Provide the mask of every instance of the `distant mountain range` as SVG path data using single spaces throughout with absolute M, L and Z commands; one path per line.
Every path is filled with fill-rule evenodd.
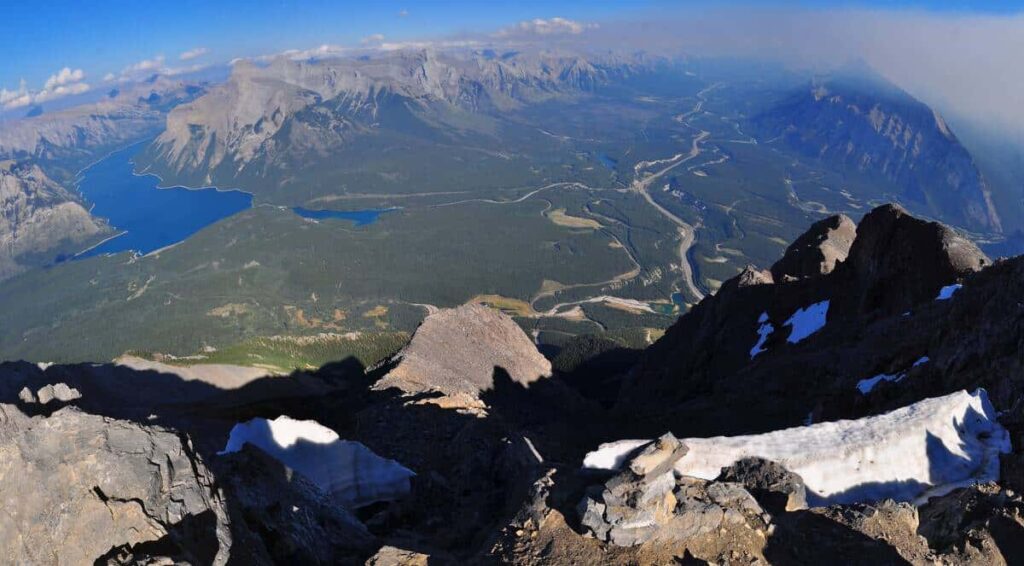
M 988 185 L 970 154 L 960 142 L 939 113 L 881 78 L 862 74 L 856 77 L 842 76 L 813 82 L 751 120 L 763 140 L 775 140 L 805 155 L 816 158 L 838 170 L 867 174 L 889 181 L 901 190 L 897 197 L 906 204 L 947 222 L 982 232 L 1001 232 L 1003 228 Z
M 366 135 L 395 135 L 424 140 L 472 139 L 478 144 L 499 148 L 493 120 L 523 106 L 593 90 L 599 85 L 639 69 L 640 61 L 612 60 L 599 63 L 577 56 L 511 54 L 507 57 L 489 55 L 459 56 L 427 51 L 391 53 L 380 57 L 303 61 L 279 59 L 265 66 L 243 61 L 236 64 L 230 79 L 204 96 L 169 113 L 165 130 L 140 158 L 140 163 L 166 178 L 192 185 L 231 185 L 256 176 L 284 182 L 298 163 L 330 159 Z

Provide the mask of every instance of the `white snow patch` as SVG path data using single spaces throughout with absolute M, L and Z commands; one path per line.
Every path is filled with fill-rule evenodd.
M 623 440 L 601 444 L 597 450 L 589 453 L 585 456 L 583 464 L 584 469 L 599 471 L 614 471 L 619 469 L 624 465 L 630 454 L 639 448 L 651 443 L 651 440 L 634 440 Z
M 676 474 L 711 480 L 716 478 L 723 468 L 743 458 L 759 457 L 774 461 L 802 477 L 808 489 L 809 503 L 816 506 L 836 503 L 869 502 L 890 498 L 921 504 L 929 498 L 975 483 L 999 480 L 999 453 L 1008 453 L 1011 449 L 1008 432 L 995 420 L 996 413 L 983 389 L 972 394 L 962 391 L 942 397 L 928 399 L 885 414 L 861 419 L 821 423 L 750 436 L 681 439 L 690 450 L 676 464 Z M 585 458 L 584 468 L 618 470 L 630 453 L 650 441 L 630 440 L 604 444 Z
M 791 343 L 797 343 L 821 329 L 825 324 L 830 301 L 826 300 L 812 304 L 805 308 L 798 309 L 783 325 L 788 325 L 792 327 L 792 331 L 787 341 Z
M 883 381 L 894 382 L 899 382 L 905 377 L 906 373 L 902 372 L 897 374 L 879 374 L 873 377 L 861 380 L 857 383 L 857 389 L 864 395 L 866 395 L 872 391 L 877 385 Z
M 877 385 L 883 381 L 895 382 L 899 382 L 906 377 L 907 373 L 905 370 L 896 374 L 880 374 L 868 379 L 860 380 L 857 385 L 857 389 L 864 395 L 870 393 Z M 916 367 L 924 364 L 930 361 L 929 356 L 923 356 L 914 362 L 911 367 Z
M 763 312 L 758 319 L 760 325 L 757 331 L 759 338 L 750 351 L 750 360 L 754 359 L 757 355 L 766 351 L 763 347 L 769 336 L 774 332 L 774 328 L 770 322 L 768 322 L 768 316 L 767 312 Z
M 956 284 L 948 285 L 941 288 L 939 293 L 935 300 L 946 300 L 951 299 L 954 294 L 963 286 L 958 283 Z
M 341 440 L 336 432 L 311 420 L 297 420 L 283 415 L 273 420 L 258 418 L 233 426 L 228 441 L 221 455 L 239 451 L 247 443 L 259 448 L 293 470 L 300 473 L 326 492 L 334 494 L 345 507 L 358 508 L 380 501 L 391 501 L 407 495 L 411 491 L 410 478 L 416 474 L 396 462 L 379 456 L 359 442 Z

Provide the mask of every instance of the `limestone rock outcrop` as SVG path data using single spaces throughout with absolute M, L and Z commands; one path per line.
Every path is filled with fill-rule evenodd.
M 0 405 L 0 454 L 0 498 L 5 508 L 0 517 L 0 546 L 8 557 L 16 556 L 26 563 L 87 564 L 117 548 L 130 548 L 161 541 L 174 550 L 177 557 L 195 563 L 225 564 L 231 543 L 226 506 L 205 463 L 192 450 L 190 444 L 173 431 L 83 413 L 73 408 L 64 408 L 48 417 L 28 418 L 11 405 Z
M 551 364 L 539 351 L 522 329 L 507 315 L 482 305 L 468 304 L 457 308 L 442 310 L 429 315 L 417 329 L 408 345 L 395 356 L 395 366 L 374 386 L 379 389 L 394 387 L 408 393 L 439 392 L 446 395 L 476 395 L 493 387 L 495 373 L 505 373 L 514 383 L 526 386 L 551 374 Z
M 841 214 L 826 218 L 815 223 L 786 249 L 784 256 L 772 266 L 771 270 L 774 280 L 782 281 L 788 278 L 798 279 L 831 273 L 838 264 L 845 260 L 856 236 L 857 225 L 847 216 Z

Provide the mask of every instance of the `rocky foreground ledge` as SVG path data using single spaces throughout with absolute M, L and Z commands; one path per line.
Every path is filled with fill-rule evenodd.
M 27 564 L 135 563 L 244 564 L 689 564 L 1006 564 L 1024 557 L 1024 459 L 1024 343 L 1024 258 L 993 262 L 957 233 L 889 205 L 870 212 L 858 225 L 843 216 L 817 222 L 770 270 L 747 269 L 685 315 L 623 375 L 594 375 L 611 389 L 599 394 L 553 369 L 522 330 L 504 315 L 473 304 L 432 314 L 395 358 L 374 369 L 346 359 L 309 373 L 249 378 L 227 386 L 220 375 L 178 374 L 156 367 L 97 364 L 42 367 L 26 363 L 0 363 L 0 562 Z

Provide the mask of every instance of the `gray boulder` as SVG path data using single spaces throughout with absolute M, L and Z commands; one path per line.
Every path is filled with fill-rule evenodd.
M 686 448 L 671 433 L 667 433 L 635 454 L 620 473 L 608 480 L 604 485 L 593 488 L 580 504 L 581 524 L 587 528 L 598 538 L 620 546 L 631 546 L 645 542 L 672 519 L 677 503 L 674 493 L 676 482 L 673 466 L 686 452 Z
M 131 549 L 160 541 L 166 554 L 187 562 L 225 564 L 231 544 L 227 515 L 221 494 L 214 488 L 211 474 L 188 442 L 170 430 L 86 414 L 72 408 L 64 408 L 47 417 L 28 418 L 12 405 L 0 405 L 0 498 L 5 509 L 0 515 L 0 548 L 4 549 L 5 558 L 20 564 L 83 564 L 118 553 L 118 549 Z
M 846 259 L 857 234 L 856 224 L 847 216 L 841 214 L 826 218 L 815 223 L 786 249 L 784 256 L 772 266 L 771 270 L 774 280 L 780 282 L 789 279 L 799 279 L 831 273 L 836 265 Z
M 753 497 L 738 483 L 717 483 L 691 478 L 677 478 L 674 469 L 676 462 L 686 454 L 686 447 L 669 432 L 633 455 L 620 472 L 601 485 L 593 486 L 578 506 L 581 525 L 599 540 L 625 547 L 640 545 L 653 540 L 665 543 L 683 542 L 731 525 L 765 527 L 771 520 Z
M 240 451 L 216 457 L 211 464 L 231 506 L 234 530 L 239 536 L 231 557 L 246 563 L 303 564 L 328 564 L 355 563 L 372 550 L 375 539 L 360 521 L 331 495 L 321 490 L 308 479 L 286 467 L 276 459 L 252 445 L 246 445 Z
M 62 383 L 49 384 L 39 389 L 36 394 L 39 403 L 45 405 L 55 400 L 64 403 L 83 397 L 77 389 L 70 387 L 66 384 Z
M 501 368 L 513 382 L 525 386 L 552 374 L 551 364 L 537 349 L 533 342 L 509 316 L 483 305 L 468 304 L 454 309 L 444 309 L 428 315 L 417 329 L 409 343 L 394 357 L 395 367 L 375 385 L 376 389 L 396 388 L 406 393 L 439 392 L 449 396 L 463 395 L 474 397 L 481 392 L 492 388 L 495 369 Z
M 789 471 L 778 463 L 759 458 L 745 458 L 722 470 L 716 481 L 740 483 L 754 495 L 759 502 L 773 512 L 798 510 L 808 508 L 806 488 L 802 479 L 799 475 Z

